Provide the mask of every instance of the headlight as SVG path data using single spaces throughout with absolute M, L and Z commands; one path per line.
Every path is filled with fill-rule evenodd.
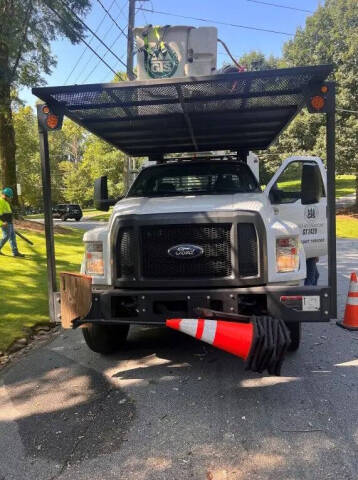
M 277 272 L 290 272 L 298 270 L 299 264 L 298 239 L 295 237 L 276 238 L 276 268 Z
M 85 273 L 89 275 L 102 276 L 104 275 L 103 245 L 102 242 L 86 242 L 85 263 Z

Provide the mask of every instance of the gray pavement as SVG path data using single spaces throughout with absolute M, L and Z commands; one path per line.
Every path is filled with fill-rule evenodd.
M 339 208 L 344 208 L 349 207 L 355 204 L 356 198 L 356 197 L 355 193 L 352 194 L 340 197 L 336 199 L 336 207 Z
M 56 226 L 69 227 L 79 229 L 86 231 L 95 228 L 106 225 L 106 222 L 100 221 L 94 221 L 89 217 L 83 217 L 79 222 L 72 220 L 63 221 L 59 219 L 54 219 L 54 225 Z M 40 223 L 44 223 L 44 219 L 36 219 L 35 221 Z
M 358 332 L 347 332 L 332 324 L 305 324 L 303 345 L 297 353 L 289 355 L 284 363 L 281 377 L 273 377 L 245 372 L 241 360 L 177 332 L 156 328 L 136 328 L 131 331 L 128 344 L 120 353 L 104 358 L 88 350 L 79 331 L 63 331 L 54 341 L 30 354 L 2 372 L 0 379 L 0 479 L 5 480 L 155 480 L 192 479 L 215 480 L 316 480 L 320 479 L 354 480 L 358 479 Z M 358 270 L 358 241 L 338 240 L 339 316 L 342 316 L 351 269 Z M 326 259 L 320 261 L 321 283 L 326 280 Z

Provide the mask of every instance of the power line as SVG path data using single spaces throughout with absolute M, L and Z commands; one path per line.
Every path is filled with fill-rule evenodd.
M 99 60 L 97 63 L 86 77 L 83 81 L 82 83 L 86 83 L 86 82 L 88 79 L 94 72 L 98 67 L 100 64 Z M 116 38 L 110 46 L 111 48 L 116 43 L 123 34 L 122 31 Z M 124 80 L 119 73 L 116 73 L 122 81 Z M 108 51 L 104 53 L 104 55 L 100 58 L 104 58 L 107 55 Z M 123 60 L 124 54 L 121 57 Z M 117 64 L 115 65 L 118 65 L 118 61 Z
M 122 77 L 121 78 L 120 72 L 117 71 L 115 75 L 119 77 L 121 81 L 128 81 Z M 101 83 L 104 83 L 107 79 L 108 78 L 107 75 L 102 78 Z M 117 62 L 114 67 L 115 71 L 119 65 L 119 63 Z M 126 55 L 124 54 L 123 53 L 122 58 Z
M 126 67 L 126 65 L 103 41 L 83 20 L 74 12 L 74 10 L 69 7 L 64 1 L 65 0 L 60 0 L 60 1 L 72 14 L 92 35 L 94 35 L 97 40 L 119 61 Z
M 88 48 L 86 45 L 81 54 L 74 65 L 71 71 L 67 77 L 64 83 L 66 85 L 70 78 L 80 62 Z M 97 33 L 99 30 L 105 19 L 107 15 L 107 13 L 105 13 L 100 22 L 96 28 L 95 32 Z M 110 10 L 115 2 L 115 0 L 113 0 L 109 8 L 109 10 Z M 89 41 L 89 43 L 91 43 L 94 37 L 93 35 Z
M 108 63 L 100 57 L 100 56 L 90 45 L 84 38 L 81 34 L 77 34 L 81 41 L 96 55 L 107 67 L 109 69 L 115 74 L 117 74 L 116 73 Z M 50 5 L 45 1 L 45 3 L 48 8 L 60 18 L 63 22 L 67 22 L 67 19 L 66 19 Z M 68 27 L 75 33 L 76 33 L 74 29 L 70 26 Z
M 101 0 L 97 0 L 97 1 L 112 21 L 122 33 L 126 38 L 128 38 L 126 33 L 125 32 L 120 26 L 117 22 L 112 16 L 110 13 L 103 4 Z
M 84 73 L 87 69 L 88 66 L 91 62 L 94 57 L 95 56 L 91 55 L 83 67 L 81 72 L 77 76 L 74 82 L 75 83 L 77 83 L 80 78 Z M 119 15 L 118 13 L 117 20 L 120 17 L 123 11 L 126 7 L 128 3 L 128 0 L 127 1 L 121 9 L 118 5 L 117 1 L 115 1 L 116 4 L 118 8 L 120 8 Z M 113 22 L 105 33 L 102 38 L 103 41 L 112 30 L 114 26 Z M 108 51 L 105 51 L 105 52 L 103 56 L 104 57 Z M 83 83 L 83 80 L 82 82 L 79 83 Z M 123 57 L 124 56 L 120 57 L 123 58 Z
M 276 7 L 277 8 L 282 8 L 297 11 L 307 13 L 314 13 L 314 11 L 288 6 L 283 5 L 279 4 L 271 3 L 259 0 L 245 0 L 252 3 L 254 3 L 259 4 Z
M 281 31 L 273 30 L 250 26 L 238 24 L 233 24 L 214 20 L 203 18 L 187 16 L 168 12 L 157 11 L 139 7 L 138 10 L 165 15 L 182 18 L 187 19 L 204 22 L 206 23 L 223 25 L 238 28 L 246 29 L 250 30 L 261 31 L 269 33 L 279 34 L 289 36 L 294 36 L 294 33 L 290 33 Z
M 149 23 L 146 16 L 144 11 L 142 9 L 142 14 L 146 25 L 150 24 Z M 141 7 L 143 7 L 144 2 L 142 2 L 140 6 Z M 140 9 L 138 8 L 135 10 L 137 11 Z M 153 8 L 153 5 L 151 1 L 152 6 L 151 4 L 152 8 Z

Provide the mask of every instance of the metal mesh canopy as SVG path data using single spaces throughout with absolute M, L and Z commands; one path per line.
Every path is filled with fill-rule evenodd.
M 263 71 L 225 74 L 202 77 L 114 83 L 34 88 L 33 93 L 55 109 L 60 104 L 69 118 L 128 154 L 133 156 L 194 151 L 264 149 L 268 147 L 282 130 L 302 108 L 315 87 L 323 82 L 332 70 L 330 65 Z

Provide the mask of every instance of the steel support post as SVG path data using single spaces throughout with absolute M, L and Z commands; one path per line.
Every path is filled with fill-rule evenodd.
M 336 247 L 336 207 L 335 184 L 335 102 L 334 104 L 334 108 L 326 114 L 326 146 L 327 168 L 327 209 L 328 231 L 328 283 L 331 289 L 331 314 L 333 318 L 337 318 L 337 270 Z
M 54 245 L 54 234 L 53 229 L 52 206 L 51 183 L 51 174 L 49 158 L 48 137 L 48 132 L 39 125 L 40 154 L 41 162 L 42 183 L 45 229 L 47 264 L 48 292 L 49 312 L 51 321 L 56 321 L 55 315 L 54 298 L 53 294 L 57 291 L 56 278 L 55 250 Z

